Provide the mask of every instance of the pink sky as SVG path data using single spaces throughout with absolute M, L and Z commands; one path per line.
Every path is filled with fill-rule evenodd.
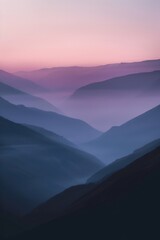
M 159 15 L 160 4 L 160 0 L 67 0 L 0 0 L 0 68 L 10 71 L 33 69 L 44 67 L 79 65 L 96 65 L 116 62 L 137 61 L 147 59 L 153 59 L 160 58 L 160 13 Z

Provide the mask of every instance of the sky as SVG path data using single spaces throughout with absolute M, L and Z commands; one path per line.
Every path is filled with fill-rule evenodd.
M 160 58 L 160 1 L 158 0 L 0 0 L 0 68 L 10 71 L 29 70 L 45 67 L 80 65 L 83 66 L 88 66 L 119 62 L 124 62 L 139 61 L 147 59 L 155 59 Z

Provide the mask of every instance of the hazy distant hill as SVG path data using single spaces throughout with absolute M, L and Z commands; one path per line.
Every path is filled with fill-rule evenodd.
M 105 131 L 115 125 L 120 125 L 129 120 L 154 107 L 160 103 L 160 71 L 153 71 L 155 72 L 140 73 L 123 76 L 87 85 L 75 91 L 75 93 L 70 97 L 66 103 L 66 107 L 67 111 L 75 117 L 81 117 L 81 119 L 88 122 L 97 128 Z
M 131 95 L 133 91 L 136 94 L 159 94 L 160 92 L 160 71 L 155 71 L 153 72 L 149 72 L 133 74 L 122 76 L 115 78 L 114 78 L 100 82 L 90 84 L 79 89 L 72 95 L 73 100 L 74 99 L 87 97 L 86 98 L 90 97 L 99 96 L 98 95 L 107 97 L 107 94 L 119 94 L 119 92 L 122 92 L 129 91 Z
M 58 67 L 48 68 L 32 71 L 25 72 L 21 72 L 15 73 L 18 75 L 34 81 L 42 85 L 43 86 L 55 89 L 59 89 L 63 90 L 65 86 L 65 90 L 68 92 L 71 92 L 78 88 L 87 84 L 115 77 L 133 73 L 148 72 L 156 70 L 160 70 L 160 60 L 150 60 L 146 61 L 129 63 L 124 63 L 110 64 L 92 67 L 80 67 L 76 66 L 70 67 Z
M 46 111 L 50 111 L 59 112 L 59 110 L 54 106 L 45 100 L 41 98 L 34 96 L 25 92 L 19 90 L 15 88 L 1 82 L 1 79 L 0 81 L 0 96 L 4 98 L 14 104 L 19 105 L 17 104 L 22 104 L 29 107 L 35 107 L 39 109 L 45 110 Z
M 3 115 L 2 116 L 18 123 L 23 123 L 33 125 L 44 128 L 53 132 L 68 139 L 74 143 L 83 142 L 88 141 L 97 137 L 100 136 L 101 132 L 91 127 L 91 126 L 84 122 L 80 120 L 72 118 L 53 112 L 48 112 L 36 109 L 37 108 L 29 108 L 22 105 L 14 105 L 8 102 L 2 98 L 0 98 L 0 115 Z
M 136 150 L 131 154 L 122 158 L 118 159 L 112 163 L 108 165 L 99 171 L 97 172 L 87 180 L 87 183 L 93 183 L 102 181 L 105 179 L 106 179 L 112 175 L 116 172 L 120 170 L 136 160 L 149 152 L 153 150 L 157 147 L 160 146 L 160 139 L 154 141 L 150 143 L 149 143 L 142 147 Z
M 119 91 L 111 91 L 104 97 L 103 91 L 92 91 L 92 98 L 87 91 L 86 97 L 79 98 L 77 97 L 71 99 L 70 96 L 78 89 L 88 84 L 97 83 L 117 77 L 132 74 L 156 71 L 160 70 L 160 60 L 151 60 L 139 62 L 111 64 L 92 67 L 79 67 L 75 66 L 71 67 L 62 67 L 48 68 L 32 71 L 15 73 L 21 76 L 28 78 L 44 87 L 49 88 L 49 92 L 38 95 L 46 99 L 60 108 L 62 112 L 75 118 L 82 119 L 101 131 L 105 131 L 114 125 L 119 125 L 157 105 L 160 101 L 160 98 L 157 92 L 157 98 L 152 94 L 149 99 L 146 95 L 142 97 L 143 94 L 137 92 L 132 95 L 125 91 L 125 94 Z M 66 101 L 69 97 L 69 101 Z
M 29 80 L 22 77 L 17 76 L 15 75 L 2 70 L 0 70 L 0 82 L 2 82 L 18 89 L 29 93 L 43 92 L 47 90 L 46 89 L 39 85 Z
M 94 154 L 104 161 L 106 164 L 110 163 L 118 158 L 125 156 L 131 153 L 135 150 L 152 141 L 160 138 L 160 105 L 156 107 L 133 119 L 129 121 L 118 127 L 112 127 L 110 130 L 103 134 L 98 138 L 85 145 L 83 148 Z

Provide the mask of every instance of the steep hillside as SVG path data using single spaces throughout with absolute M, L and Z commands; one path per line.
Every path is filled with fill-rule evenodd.
M 59 111 L 57 108 L 45 100 L 43 99 L 32 95 L 21 91 L 8 85 L 1 82 L 0 83 L 0 96 L 14 104 L 22 104 L 29 107 L 34 107 L 42 110 L 49 111 L 53 111 L 58 113 Z
M 107 165 L 108 164 L 117 159 L 127 155 L 131 153 L 135 150 L 152 141 L 160 138 L 160 105 L 156 107 L 125 123 L 118 127 L 112 127 L 110 130 L 103 134 L 98 138 L 88 143 L 84 147 L 84 149 L 94 154 L 104 161 Z
M 34 207 L 70 186 L 84 182 L 91 175 L 103 166 L 101 162 L 93 156 L 68 145 L 66 145 L 55 140 L 51 140 L 39 133 L 34 131 L 29 128 L 0 117 L 0 133 L 1 131 L 0 140 L 0 187 L 1 191 L 0 198 L 0 205 L 3 209 L 5 211 L 19 215 L 29 211 Z

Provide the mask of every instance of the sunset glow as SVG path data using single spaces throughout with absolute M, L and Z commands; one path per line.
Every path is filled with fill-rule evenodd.
M 38 0 L 0 0 L 0 68 L 11 71 L 34 69 L 44 67 L 79 65 L 96 65 L 116 62 L 137 61 L 145 59 L 155 59 L 160 57 L 160 49 L 159 45 L 160 39 L 160 13 L 159 15 L 160 4 L 160 0 L 84 0 L 80 1 L 76 0 L 48 0 L 44 1 Z

